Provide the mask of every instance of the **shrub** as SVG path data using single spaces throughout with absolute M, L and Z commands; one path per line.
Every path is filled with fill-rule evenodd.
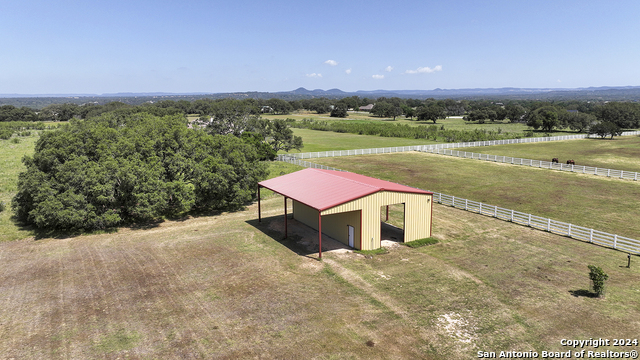
M 5 210 L 6 206 L 4 202 L 5 201 L 0 201 L 0 212 L 3 212 Z
M 404 245 L 410 247 L 415 248 L 438 243 L 438 240 L 430 237 L 431 238 L 427 238 L 419 239 L 417 240 L 404 243 Z
M 608 279 L 608 275 L 599 267 L 592 265 L 588 265 L 589 271 L 590 269 L 589 277 L 592 283 L 592 289 L 595 294 L 599 297 L 603 295 L 605 290 L 604 282 Z

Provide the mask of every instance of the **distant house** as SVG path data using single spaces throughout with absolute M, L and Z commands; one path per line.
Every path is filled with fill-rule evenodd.
M 375 104 L 367 104 L 369 105 L 359 107 L 360 112 L 361 111 L 365 111 L 370 112 L 374 105 Z

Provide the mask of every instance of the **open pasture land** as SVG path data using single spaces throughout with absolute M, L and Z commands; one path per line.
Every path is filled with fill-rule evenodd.
M 304 129 L 292 128 L 294 135 L 302 137 L 304 146 L 301 152 L 312 152 L 336 150 L 344 150 L 368 148 L 388 147 L 417 145 L 434 144 L 434 141 L 423 139 L 412 139 L 392 137 L 386 137 L 345 133 L 341 133 Z M 293 150 L 288 153 L 295 153 L 299 151 Z M 286 153 L 282 151 L 279 153 Z
M 415 152 L 313 159 L 317 163 L 382 179 L 501 207 L 624 236 L 640 240 L 640 207 L 638 203 L 640 196 L 640 182 L 624 181 L 593 176 L 512 165 Z
M 473 152 L 512 157 L 525 158 L 537 160 L 550 161 L 554 158 L 559 158 L 560 162 L 565 163 L 568 159 L 573 159 L 577 165 L 620 170 L 635 172 L 640 172 L 640 136 L 626 136 L 622 137 L 616 137 L 612 140 L 608 139 L 584 139 L 565 141 L 538 143 L 515 144 L 459 149 L 462 151 Z
M 282 241 L 282 197 L 276 196 L 263 201 L 263 222 L 258 224 L 255 204 L 246 211 L 163 223 L 144 229 L 122 229 L 117 233 L 61 239 L 24 240 L 0 243 L 0 352 L 5 358 L 28 359 L 102 358 L 157 359 L 187 358 L 350 359 L 474 359 L 478 351 L 567 351 L 560 339 L 609 338 L 636 338 L 640 330 L 640 265 L 626 269 L 626 255 L 613 251 L 444 206 L 434 205 L 434 235 L 440 243 L 416 249 L 393 245 L 386 254 L 367 257 L 343 250 L 323 252 L 323 261 L 317 261 L 317 253 L 302 246 L 307 233 L 314 239 L 313 231 L 291 232 L 290 240 Z M 590 298 L 587 264 L 600 265 L 609 276 L 606 298 Z
M 390 124 L 400 124 L 413 126 L 424 125 L 435 125 L 439 127 L 444 125 L 445 129 L 451 130 L 472 131 L 477 129 L 489 131 L 500 131 L 506 133 L 522 133 L 527 130 L 533 130 L 524 123 L 512 123 L 508 120 L 492 122 L 488 122 L 481 124 L 474 122 L 466 122 L 460 117 L 449 117 L 445 119 L 438 119 L 435 124 L 431 121 L 418 121 L 416 118 L 410 119 L 400 116 L 393 120 L 393 118 L 383 118 L 370 115 L 366 113 L 355 113 L 349 112 L 349 116 L 345 118 L 340 118 L 330 117 L 329 114 L 319 114 L 307 112 L 297 112 L 287 115 L 275 115 L 263 114 L 262 117 L 268 119 L 294 119 L 300 121 L 304 119 L 310 119 L 320 121 L 343 121 L 355 123 L 375 123 L 382 122 Z M 548 136 L 571 135 L 578 134 L 574 131 L 566 130 L 557 130 L 549 133 L 538 131 L 534 131 L 534 136 Z

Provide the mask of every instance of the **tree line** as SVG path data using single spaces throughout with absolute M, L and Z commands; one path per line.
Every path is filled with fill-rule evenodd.
M 426 139 L 445 142 L 466 142 L 499 140 L 532 136 L 533 132 L 519 133 L 504 133 L 500 130 L 495 131 L 482 129 L 476 129 L 469 131 L 445 129 L 444 125 L 439 127 L 436 125 L 422 125 L 412 126 L 405 124 L 395 124 L 383 122 L 368 122 L 366 123 L 326 121 L 321 121 L 309 119 L 304 119 L 300 122 L 293 119 L 286 119 L 291 127 L 308 129 L 322 131 L 331 131 L 341 133 L 350 133 L 362 135 L 371 135 L 387 137 L 395 137 L 417 139 Z
M 86 112 L 78 116 L 70 115 L 69 122 L 55 130 L 42 133 L 35 146 L 35 153 L 22 159 L 27 169 L 19 175 L 18 191 L 12 202 L 12 207 L 19 221 L 42 229 L 81 230 L 103 229 L 133 223 L 145 223 L 168 217 L 182 216 L 194 212 L 237 209 L 253 199 L 258 182 L 266 178 L 266 160 L 273 160 L 279 150 L 302 149 L 302 139 L 295 136 L 286 121 L 262 119 L 253 107 L 242 101 L 228 101 L 212 102 L 201 109 L 201 115 L 197 121 L 189 122 L 180 105 L 167 103 L 132 106 L 116 102 L 103 105 L 77 106 Z M 6 122 L 2 124 L 40 124 L 44 123 Z
M 200 116 L 201 124 L 216 118 L 215 125 L 221 126 L 225 119 L 233 118 L 232 123 L 239 120 L 251 128 L 241 129 L 259 133 L 265 140 L 272 135 L 265 126 L 247 122 L 248 117 L 258 117 L 264 113 L 283 115 L 299 110 L 305 110 L 340 118 L 348 117 L 349 110 L 357 110 L 361 106 L 372 104 L 371 115 L 383 118 L 395 118 L 402 116 L 411 120 L 436 122 L 448 116 L 463 116 L 466 121 L 480 124 L 500 121 L 521 122 L 537 130 L 548 132 L 561 129 L 598 134 L 603 137 L 617 135 L 624 129 L 633 129 L 640 128 L 640 104 L 631 102 L 591 102 L 572 100 L 558 101 L 511 100 L 504 103 L 487 100 L 456 100 L 450 99 L 438 100 L 431 98 L 423 100 L 388 97 L 371 98 L 352 96 L 339 99 L 317 98 L 286 101 L 282 99 L 228 99 L 165 100 L 137 105 L 130 105 L 120 102 L 113 102 L 102 105 L 91 103 L 80 105 L 67 103 L 50 105 L 38 110 L 25 107 L 17 108 L 11 105 L 0 106 L 0 122 L 13 121 L 67 121 L 72 118 L 86 119 L 110 112 L 131 113 L 142 111 L 158 116 L 195 114 Z M 298 148 L 294 143 L 287 149 Z
M 203 130 L 189 129 L 185 117 L 181 115 L 158 116 L 143 112 L 125 115 L 113 112 L 86 120 L 75 120 L 57 130 L 43 133 L 36 143 L 34 155 L 23 158 L 27 170 L 19 175 L 18 190 L 11 204 L 18 220 L 42 229 L 80 229 L 85 230 L 102 229 L 133 223 L 144 223 L 167 217 L 181 216 L 194 211 L 203 211 L 237 209 L 254 197 L 257 183 L 266 177 L 266 164 L 262 162 L 255 144 L 232 134 L 222 135 Z

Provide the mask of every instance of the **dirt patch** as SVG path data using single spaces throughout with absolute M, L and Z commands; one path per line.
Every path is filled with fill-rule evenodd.
M 464 352 L 475 346 L 472 344 L 477 340 L 477 336 L 475 333 L 475 327 L 470 322 L 471 315 L 467 313 L 465 317 L 458 313 L 453 312 L 451 313 L 443 314 L 438 317 L 436 321 L 440 329 L 449 337 L 453 339 Z

